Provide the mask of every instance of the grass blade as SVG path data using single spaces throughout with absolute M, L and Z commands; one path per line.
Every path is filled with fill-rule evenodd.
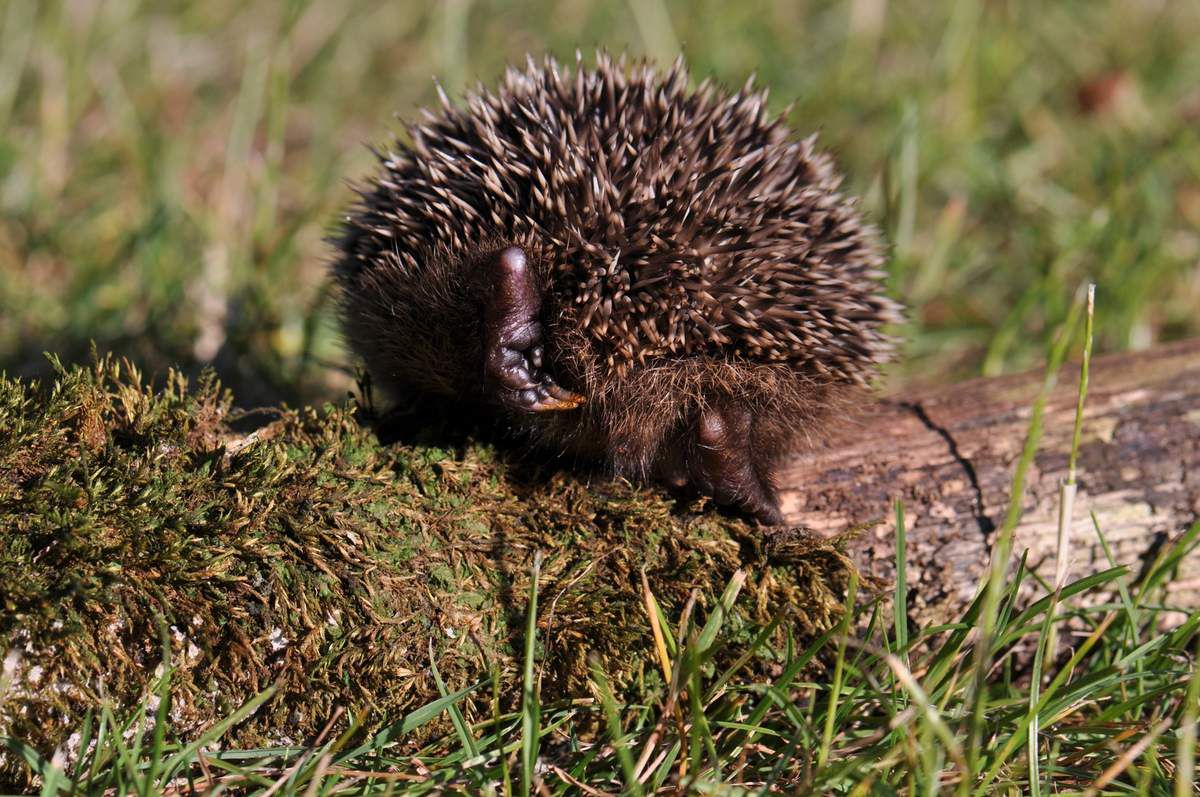
M 908 667 L 908 649 L 909 645 L 908 630 L 906 554 L 906 524 L 903 503 L 896 499 L 895 504 L 896 531 L 895 578 L 895 589 L 893 603 L 896 653 Z
M 522 739 L 521 743 L 522 793 L 527 797 L 533 792 L 534 770 L 538 754 L 540 714 L 534 670 L 534 664 L 537 622 L 538 584 L 542 559 L 541 551 L 535 554 L 532 568 L 524 649 L 524 663 L 521 708 L 521 719 Z
M 387 726 L 374 735 L 370 741 L 345 753 L 337 761 L 343 761 L 357 758 L 372 752 L 377 752 L 431 721 L 466 696 L 480 687 L 485 682 L 480 682 L 447 695 L 418 708 L 405 715 L 400 721 Z
M 837 655 L 835 660 L 833 680 L 830 686 L 821 745 L 818 753 L 817 768 L 822 769 L 828 761 L 831 749 L 840 694 L 845 671 L 845 659 L 847 635 L 855 614 L 858 578 L 857 571 L 851 570 L 843 618 L 839 628 L 839 639 Z
M 1174 783 L 1174 794 L 1178 797 L 1184 797 L 1195 794 L 1194 776 L 1195 772 L 1195 750 L 1197 742 L 1197 724 L 1200 717 L 1200 668 L 1194 667 L 1189 681 L 1178 726 L 1176 745 L 1176 769 Z M 1200 644 L 1195 654 L 1200 658 Z
M 256 695 L 227 717 L 216 723 L 177 753 L 165 761 L 162 769 L 164 781 L 169 781 L 185 766 L 189 765 L 194 761 L 197 751 L 220 738 L 232 727 L 253 714 L 276 693 L 276 687 L 272 686 Z
M 621 721 L 608 679 L 598 656 L 591 654 L 588 659 L 589 672 L 593 689 L 600 704 L 606 721 L 608 732 L 620 765 L 628 793 L 641 796 L 643 792 L 641 783 L 637 780 L 632 755 L 628 747 Z
M 724 621 L 732 609 L 737 597 L 745 582 L 746 574 L 744 570 L 737 570 L 726 586 L 720 599 L 711 613 L 696 640 L 696 653 L 699 660 L 705 660 L 711 655 L 714 644 Z
M 477 747 L 464 718 L 456 702 L 452 702 L 446 707 L 461 742 L 471 758 L 477 757 L 478 753 Z M 432 638 L 429 643 L 430 668 L 440 695 L 444 699 L 449 693 L 437 667 Z
M 995 540 L 984 586 L 984 601 L 977 626 L 978 634 L 975 651 L 974 674 L 968 752 L 969 771 L 967 776 L 973 779 L 980 761 L 982 739 L 987 709 L 986 680 L 992 661 L 993 637 L 1001 599 L 1007 583 L 1008 561 L 1012 551 L 1014 533 L 1021 516 L 1026 478 L 1040 444 L 1044 409 L 1054 386 L 1081 309 L 1081 303 L 1075 302 L 1049 354 L 1041 388 L 1034 403 L 1024 445 L 1014 473 L 1006 516 Z

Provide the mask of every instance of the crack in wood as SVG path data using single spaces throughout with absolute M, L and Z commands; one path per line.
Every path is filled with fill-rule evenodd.
M 962 454 L 957 442 L 949 430 L 933 421 L 921 401 L 902 401 L 897 404 L 912 413 L 922 425 L 939 436 L 946 444 L 950 455 L 963 470 L 970 484 L 975 496 L 973 516 L 983 536 L 984 544 L 990 544 L 991 536 L 996 528 L 995 523 L 986 513 L 983 494 L 976 469 L 972 462 Z

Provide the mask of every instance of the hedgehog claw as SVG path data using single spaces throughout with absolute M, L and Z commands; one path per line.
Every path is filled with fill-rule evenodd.
M 509 391 L 501 395 L 501 400 L 507 405 L 516 409 L 539 412 L 546 411 L 562 411 L 574 409 L 584 402 L 584 398 L 577 394 L 564 390 L 551 382 L 547 381 L 532 388 L 518 391 Z
M 496 254 L 492 266 L 492 288 L 485 311 L 485 354 L 486 372 L 501 403 L 515 409 L 537 412 L 574 409 L 584 402 L 584 397 L 559 386 L 546 374 L 541 371 L 544 361 L 541 324 L 536 320 L 541 308 L 541 301 L 523 251 L 516 247 L 510 247 Z

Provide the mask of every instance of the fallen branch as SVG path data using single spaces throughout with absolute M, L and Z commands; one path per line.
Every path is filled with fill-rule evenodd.
M 874 518 L 883 521 L 852 543 L 852 555 L 863 570 L 890 580 L 894 572 L 894 499 L 904 502 L 908 534 L 907 579 L 911 611 L 927 622 L 951 618 L 974 595 L 1008 504 L 1013 471 L 1024 441 L 1032 406 L 1043 377 L 1041 372 L 977 380 L 886 400 L 823 451 L 794 460 L 784 469 L 782 499 L 787 520 L 830 535 Z M 1079 490 L 1074 506 L 1075 535 L 1071 553 L 1072 579 L 1110 566 L 1088 514 L 1093 513 L 1118 562 L 1138 569 L 1200 517 L 1200 341 L 1188 341 L 1141 352 L 1098 358 L 1093 364 L 1079 459 Z M 1076 401 L 1078 367 L 1066 365 L 1046 406 L 1041 444 L 1028 478 L 1022 518 L 1015 533 L 1014 552 L 1029 551 L 1028 563 L 1048 584 L 1054 581 L 1059 482 L 1066 475 Z M 1180 604 L 1200 605 L 1200 557 L 1185 558 L 1170 588 Z

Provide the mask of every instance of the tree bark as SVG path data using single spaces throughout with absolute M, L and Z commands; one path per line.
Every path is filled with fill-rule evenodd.
M 852 542 L 849 551 L 864 571 L 892 580 L 895 568 L 895 499 L 904 502 L 907 531 L 907 583 L 913 613 L 937 623 L 952 618 L 973 597 L 1006 514 L 1013 480 L 1044 373 L 1033 372 L 969 382 L 886 399 L 821 450 L 791 460 L 781 472 L 781 500 L 787 520 L 826 534 L 837 534 L 858 523 L 880 521 Z M 1069 555 L 1071 581 L 1110 566 L 1088 512 L 1093 513 L 1118 562 L 1138 571 L 1169 541 L 1188 529 L 1200 516 L 1200 339 L 1093 360 L 1083 424 Z M 1077 398 L 1079 364 L 1063 367 L 1045 408 L 1040 446 L 1026 479 L 1021 518 L 1015 530 L 1014 557 L 1028 549 L 1028 565 L 1049 584 L 1054 580 L 1060 481 L 1066 476 Z M 1169 587 L 1174 605 L 1200 606 L 1200 555 L 1186 557 Z

